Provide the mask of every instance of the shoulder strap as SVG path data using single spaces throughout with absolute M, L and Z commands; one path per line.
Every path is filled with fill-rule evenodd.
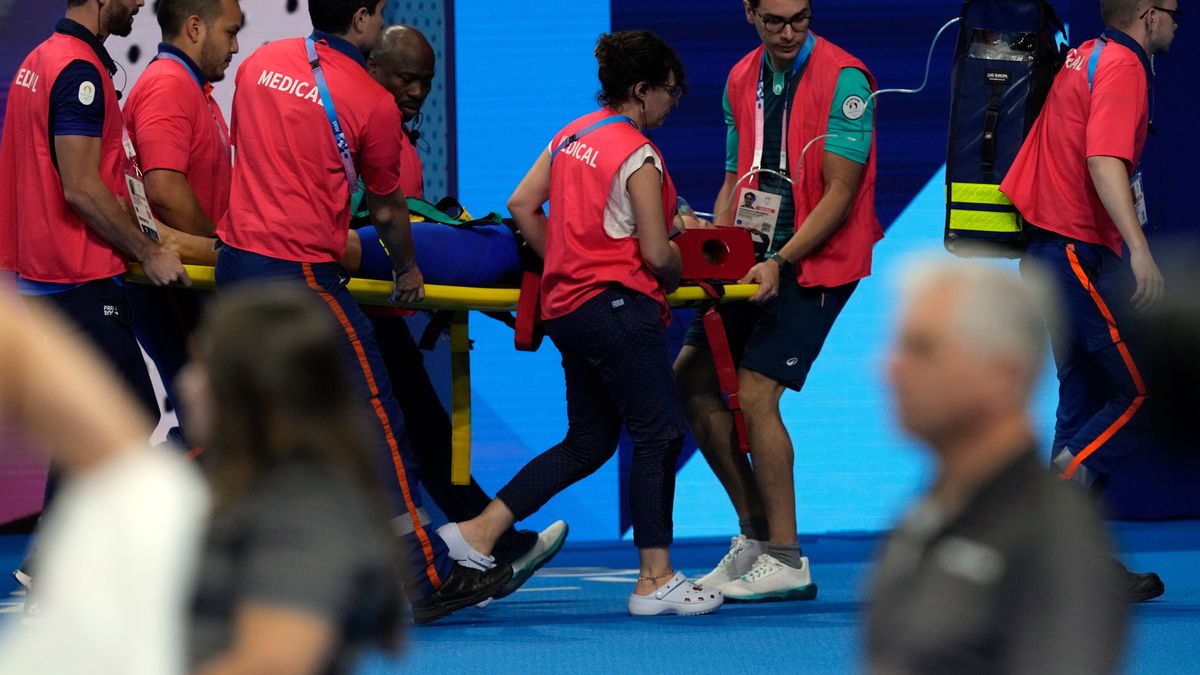
M 348 141 L 338 118 L 333 100 L 321 65 L 317 54 L 315 42 L 311 36 L 306 39 L 307 57 L 314 76 L 321 100 L 329 122 L 338 151 L 343 163 L 346 176 L 348 189 L 352 195 L 358 189 L 358 176 L 353 164 L 353 160 L 349 147 Z
M 605 118 L 569 136 L 559 144 L 551 155 L 551 162 L 552 164 L 557 155 L 573 143 L 587 135 L 607 125 L 619 122 L 626 122 L 636 127 L 635 123 L 630 118 L 620 115 Z
M 1101 54 L 1107 42 L 1106 38 L 1100 37 L 1094 46 L 1088 62 L 1088 73 L 1087 71 L 1089 92 L 1093 90 L 1095 76 L 1098 66 Z

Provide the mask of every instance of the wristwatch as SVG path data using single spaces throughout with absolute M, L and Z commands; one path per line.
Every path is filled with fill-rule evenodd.
M 782 270 L 783 267 L 790 263 L 778 252 L 774 252 L 769 255 L 764 262 L 769 261 L 774 261 L 778 268 Z

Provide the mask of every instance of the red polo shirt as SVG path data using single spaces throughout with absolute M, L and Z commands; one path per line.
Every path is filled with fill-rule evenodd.
M 129 134 L 137 149 L 142 171 L 169 170 L 183 173 L 206 216 L 218 224 L 228 210 L 232 168 L 232 157 L 228 128 L 223 113 L 211 96 L 212 84 L 200 80 L 186 64 L 161 56 L 148 66 L 130 92 L 124 111 Z
M 1140 160 L 1148 128 L 1147 73 L 1137 54 L 1115 41 L 1110 41 L 1101 53 L 1090 92 L 1088 80 L 1088 62 L 1098 41 L 1092 40 L 1071 51 L 1055 80 L 1044 107 L 1001 186 L 1025 219 L 1034 226 L 1085 242 L 1106 246 L 1121 256 L 1123 240 L 1098 195 L 1087 166 L 1088 157 L 1109 156 L 1123 159 L 1131 176 Z
M 350 193 L 345 172 L 307 57 L 304 38 L 273 41 L 256 50 L 237 72 L 231 131 L 236 149 L 229 213 L 217 229 L 222 241 L 235 247 L 270 257 L 300 262 L 336 262 L 343 256 L 350 219 Z M 368 191 L 377 194 L 391 194 L 401 185 L 398 159 L 402 151 L 402 117 L 393 97 L 366 72 L 364 60 L 347 41 L 324 35 L 316 47 L 342 127 L 345 132 L 356 167 Z

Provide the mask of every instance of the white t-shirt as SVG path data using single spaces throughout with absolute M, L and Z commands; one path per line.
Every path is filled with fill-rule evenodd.
M 647 159 L 651 160 L 658 171 L 661 185 L 663 161 L 648 142 L 630 155 L 614 178 L 605 211 L 604 222 L 606 233 L 613 238 L 621 238 L 636 237 L 636 222 L 627 186 L 629 178 L 646 163 Z
M 181 675 L 185 672 L 184 623 L 209 506 L 208 491 L 196 467 L 177 453 L 163 448 L 139 448 L 88 472 L 70 478 L 41 525 L 33 595 L 38 607 L 37 617 L 28 627 L 14 620 L 0 636 L 0 673 L 7 675 Z
M 646 163 L 647 159 L 651 160 L 659 173 L 660 185 L 662 181 L 663 161 L 651 144 L 647 142 L 631 154 L 623 164 L 613 180 L 604 214 L 604 226 L 607 234 L 616 239 L 637 237 L 636 229 L 637 225 L 627 187 L 628 179 Z M 548 148 L 552 156 L 558 143 L 552 142 Z

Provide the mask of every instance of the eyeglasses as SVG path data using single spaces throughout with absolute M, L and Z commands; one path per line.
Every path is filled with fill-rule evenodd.
M 785 26 L 790 26 L 794 32 L 798 33 L 806 30 L 813 17 L 812 12 L 803 12 L 788 19 L 769 14 L 761 14 L 754 12 L 768 33 L 776 34 L 782 32 Z
M 1175 24 L 1178 24 L 1182 13 L 1180 9 L 1170 9 L 1158 6 L 1152 6 L 1145 11 L 1139 18 L 1140 19 L 1145 17 L 1151 11 L 1159 11 L 1168 14 Z
M 667 93 L 672 100 L 678 101 L 686 91 L 682 85 L 664 85 L 657 85 L 655 88 L 661 89 Z

